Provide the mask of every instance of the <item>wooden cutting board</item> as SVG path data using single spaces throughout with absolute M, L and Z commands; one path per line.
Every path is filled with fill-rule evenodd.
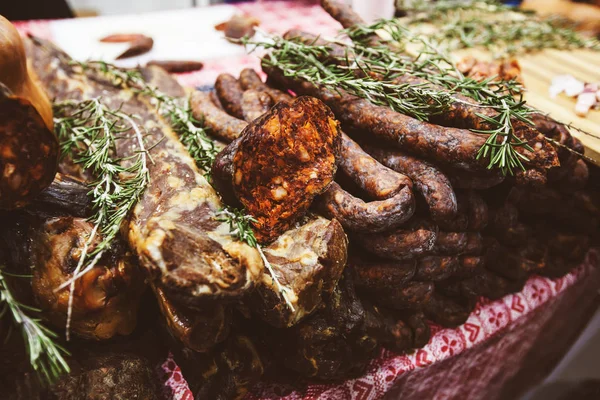
M 521 67 L 523 81 L 526 88 L 525 100 L 532 106 L 545 112 L 560 122 L 572 125 L 589 133 L 589 135 L 571 129 L 573 135 L 581 140 L 586 150 L 585 154 L 600 166 L 600 110 L 591 110 L 586 117 L 578 117 L 574 111 L 576 99 L 562 94 L 553 99 L 550 97 L 549 90 L 553 78 L 559 75 L 570 75 L 583 82 L 600 82 L 600 52 L 587 50 L 560 51 L 556 50 L 546 50 L 537 53 L 520 55 L 516 57 Z M 481 50 L 469 49 L 458 51 L 452 55 L 456 62 L 467 56 L 472 56 L 482 60 L 491 60 L 490 54 Z
M 527 91 L 525 98 L 530 105 L 550 114 L 554 118 L 565 123 L 570 123 L 574 126 L 590 133 L 592 136 L 573 130 L 572 134 L 583 142 L 586 149 L 586 155 L 593 159 L 597 165 L 600 165 L 600 110 L 591 110 L 586 117 L 580 117 L 575 114 L 574 109 L 576 99 L 562 94 L 553 99 L 548 95 L 552 79 L 558 75 L 570 74 L 577 79 L 586 82 L 600 82 L 600 52 L 585 50 L 564 51 L 552 50 L 546 50 L 539 53 L 517 57 L 522 69 L 522 76 Z

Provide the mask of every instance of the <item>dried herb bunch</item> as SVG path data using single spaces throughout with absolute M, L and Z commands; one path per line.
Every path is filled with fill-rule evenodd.
M 30 278 L 30 276 L 13 275 L 6 271 L 0 265 L 0 318 L 11 318 L 13 323 L 21 332 L 26 348 L 31 366 L 43 384 L 52 384 L 64 373 L 68 373 L 70 369 L 64 357 L 70 353 L 56 342 L 57 335 L 42 324 L 40 318 L 33 316 L 41 311 L 18 301 L 12 292 L 6 277 L 11 276 L 17 279 L 22 278 Z
M 474 0 L 468 1 L 446 0 L 438 1 L 416 0 L 400 0 L 396 2 L 397 9 L 408 15 L 403 22 L 433 42 L 447 50 L 478 47 L 488 49 L 496 58 L 515 54 L 536 51 L 548 48 L 559 49 L 591 48 L 596 49 L 600 48 L 597 40 L 584 37 L 574 30 L 574 24 L 564 19 L 553 17 L 542 18 L 533 13 L 506 6 L 495 0 Z M 425 24 L 434 25 L 436 30 L 422 29 Z
M 150 99 L 157 108 L 159 112 L 169 120 L 173 129 L 179 136 L 181 141 L 188 149 L 200 169 L 208 176 L 218 150 L 213 140 L 208 136 L 206 131 L 199 122 L 194 119 L 191 112 L 189 101 L 182 101 L 167 95 L 156 88 L 148 84 L 138 70 L 124 70 L 102 61 L 84 63 L 73 62 L 84 71 L 92 70 L 109 79 L 111 83 L 118 87 L 127 88 L 137 94 Z
M 400 20 L 380 20 L 370 26 L 357 26 L 342 32 L 353 41 L 350 45 L 337 38 L 333 41 L 336 46 L 343 46 L 345 55 L 335 55 L 330 46 L 316 43 L 303 43 L 293 38 L 285 39 L 276 35 L 262 42 L 243 41 L 251 49 L 262 47 L 270 50 L 270 57 L 263 58 L 264 63 L 281 69 L 284 75 L 299 78 L 337 91 L 341 90 L 421 120 L 428 120 L 430 116 L 445 112 L 454 102 L 469 102 L 451 96 L 456 93 L 470 97 L 481 106 L 495 110 L 498 114 L 493 118 L 482 116 L 492 128 L 475 132 L 488 135 L 486 143 L 479 151 L 478 158 L 488 159 L 488 168 L 498 168 L 505 174 L 513 174 L 518 169 L 524 169 L 523 163 L 529 160 L 519 151 L 520 147 L 533 151 L 527 144 L 514 135 L 511 121 L 518 120 L 530 124 L 528 117 L 532 111 L 522 99 L 523 87 L 516 81 L 499 81 L 492 78 L 480 81 L 463 76 L 449 57 L 431 42 L 414 34 L 401 25 Z M 424 79 L 432 84 L 443 86 L 443 91 L 430 86 L 395 82 L 394 79 L 407 74 Z M 408 44 L 418 45 L 421 50 L 416 57 L 399 52 Z M 379 46 L 372 46 L 370 39 L 375 33 L 384 31 L 389 39 L 382 39 Z

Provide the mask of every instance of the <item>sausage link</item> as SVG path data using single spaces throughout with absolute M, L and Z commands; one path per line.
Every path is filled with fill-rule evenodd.
M 385 199 L 395 195 L 406 186 L 412 188 L 412 181 L 405 175 L 397 172 L 381 164 L 363 150 L 360 146 L 344 133 L 342 133 L 342 151 L 340 163 L 340 168 L 370 197 L 377 200 Z
M 426 253 L 432 249 L 436 240 L 437 234 L 437 226 L 429 221 L 423 220 L 412 220 L 407 227 L 402 227 L 396 230 L 382 233 L 358 234 L 354 235 L 354 240 L 367 251 L 373 254 L 389 259 L 400 260 L 415 257 Z
M 441 256 L 469 254 L 470 255 L 477 255 L 481 253 L 483 249 L 483 241 L 480 233 L 476 232 L 438 232 L 437 238 L 435 243 L 429 254 Z
M 485 268 L 485 257 L 479 256 L 464 255 L 460 257 L 460 264 L 458 268 L 453 277 L 460 278 L 468 278 L 473 276 Z
M 443 220 L 437 221 L 440 229 L 445 231 L 456 232 L 460 232 L 467 231 L 469 224 L 469 205 L 468 198 L 465 192 L 458 192 L 456 195 L 457 210 L 454 218 L 449 220 Z
M 405 83 L 417 85 L 424 85 L 432 89 L 450 94 L 452 98 L 456 99 L 445 112 L 431 116 L 431 121 L 438 124 L 462 129 L 485 130 L 495 129 L 487 120 L 498 116 L 497 111 L 480 105 L 473 98 L 456 93 L 449 93 L 444 87 L 433 84 L 425 79 L 409 75 L 402 75 L 393 80 L 397 83 Z M 532 152 L 521 147 L 518 151 L 525 155 L 534 166 L 545 168 L 559 166 L 559 159 L 555 150 L 545 139 L 543 134 L 535 127 L 518 119 L 511 119 L 511 124 L 515 135 L 529 144 L 536 151 Z
M 427 305 L 433 294 L 435 288 L 433 282 L 417 282 L 413 281 L 401 287 L 389 287 L 380 289 L 375 292 L 366 292 L 371 295 L 371 299 L 374 303 L 397 310 L 420 310 Z
M 321 7 L 345 28 L 350 28 L 359 25 L 365 25 L 366 23 L 352 8 L 350 5 L 334 0 L 321 0 Z M 379 37 L 375 34 L 368 35 L 368 44 L 373 47 L 381 45 Z
M 449 298 L 435 292 L 431 297 L 431 300 L 425 305 L 424 310 L 425 314 L 435 322 L 445 327 L 456 327 L 466 322 L 470 314 L 470 308 L 461 305 Z
M 459 232 L 468 231 L 481 231 L 487 226 L 488 218 L 488 209 L 487 204 L 477 192 L 472 191 L 466 191 L 456 192 L 458 210 L 455 218 L 450 221 L 442 221 L 438 223 L 441 229 L 445 231 Z
M 251 89 L 244 91 L 241 105 L 242 109 L 243 119 L 248 122 L 251 122 L 259 117 L 269 111 L 273 104 L 272 98 L 267 93 Z
M 273 88 L 269 86 L 261 80 L 260 76 L 251 68 L 247 68 L 241 71 L 239 81 L 243 89 L 246 90 L 253 89 L 258 91 L 265 92 L 272 98 L 275 103 L 283 101 L 287 102 L 291 100 L 292 96 L 277 89 Z
M 211 101 L 215 106 L 221 110 L 225 111 L 215 91 L 213 90 L 212 89 L 209 93 L 209 96 Z
M 487 204 L 483 198 L 475 191 L 472 190 L 468 192 L 468 202 L 469 206 L 468 221 L 468 230 L 476 232 L 481 231 L 487 226 L 488 222 L 488 208 Z
M 340 121 L 352 129 L 366 132 L 379 139 L 410 153 L 453 167 L 467 170 L 482 171 L 486 169 L 486 161 L 478 158 L 479 149 L 485 144 L 486 137 L 465 129 L 444 127 L 421 121 L 394 111 L 388 107 L 376 105 L 365 99 L 357 97 L 339 90 L 329 90 L 298 78 L 287 77 L 278 69 L 269 65 L 269 60 L 263 60 L 263 69 L 271 78 L 298 93 L 318 97 L 330 106 Z M 518 176 L 522 182 L 545 182 L 547 168 L 558 165 L 558 159 L 552 147 L 545 147 L 545 141 L 539 142 L 536 137 L 531 139 L 535 149 L 541 146 L 543 151 L 525 152 L 531 161 L 527 164 L 531 167 Z
M 415 188 L 425 199 L 428 205 L 433 220 L 437 222 L 451 220 L 456 217 L 457 211 L 457 203 L 456 196 L 448 179 L 441 171 L 430 163 L 420 160 L 415 157 L 407 155 L 399 151 L 384 149 L 372 146 L 365 146 L 366 151 L 384 165 L 400 173 L 405 174 L 413 181 Z
M 355 232 L 373 233 L 387 231 L 398 227 L 412 216 L 415 210 L 415 200 L 411 190 L 406 186 L 396 195 L 388 199 L 378 201 L 368 202 L 353 196 L 341 188 L 337 183 L 333 182 L 327 191 L 318 198 L 317 202 L 320 209 L 327 217 L 337 219 L 345 229 Z
M 236 78 L 229 74 L 220 74 L 217 78 L 215 84 L 215 90 L 218 97 L 225 110 L 231 115 L 239 119 L 243 119 L 242 102 L 243 90 Z
M 191 97 L 191 105 L 193 117 L 197 120 L 203 122 L 204 126 L 208 128 L 209 133 L 228 143 L 239 137 L 242 131 L 248 125 L 246 122 L 231 116 L 219 108 L 211 101 L 210 94 L 196 90 Z
M 434 246 L 431 253 L 437 255 L 453 255 L 462 254 L 465 250 L 467 246 L 468 238 L 468 234 L 465 232 L 439 232 Z
M 415 278 L 416 281 L 440 281 L 448 278 L 455 274 L 459 267 L 459 258 L 455 256 L 448 256 L 444 257 L 434 256 L 427 256 L 418 260 Z
M 359 288 L 375 293 L 379 290 L 385 290 L 391 288 L 404 286 L 414 277 L 416 270 L 416 260 L 410 260 L 399 261 L 368 260 L 355 254 L 351 254 L 348 260 L 348 267 L 351 268 L 356 278 L 355 285 Z
M 444 171 L 454 189 L 467 189 L 484 190 L 499 185 L 505 180 L 505 176 L 500 173 L 495 171 L 477 172 L 471 172 L 453 168 L 446 168 Z

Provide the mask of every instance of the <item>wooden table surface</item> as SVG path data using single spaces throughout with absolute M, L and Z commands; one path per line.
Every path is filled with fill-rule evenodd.
M 562 122 L 568 123 L 587 132 L 593 136 L 572 130 L 572 134 L 582 141 L 586 149 L 586 155 L 595 160 L 596 164 L 600 165 L 600 110 L 592 110 L 584 117 L 577 116 L 574 111 L 576 99 L 562 94 L 553 99 L 548 95 L 552 79 L 558 75 L 570 74 L 579 80 L 586 82 L 600 82 L 600 52 L 585 50 L 564 51 L 552 50 L 546 50 L 540 53 L 517 57 L 522 69 L 522 76 L 527 91 L 525 98 L 529 104 L 541 110 L 549 113 L 554 118 Z

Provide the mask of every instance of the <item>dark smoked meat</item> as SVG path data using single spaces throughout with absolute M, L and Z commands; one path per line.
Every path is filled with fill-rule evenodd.
M 414 347 L 414 335 L 413 330 L 409 324 L 403 320 L 397 317 L 391 312 L 383 308 L 371 304 L 363 300 L 363 304 L 365 311 L 365 321 L 367 332 L 372 336 L 377 339 L 377 341 L 388 349 L 400 353 L 405 352 Z
M 12 267 L 24 269 L 24 273 L 29 273 L 34 266 L 31 287 L 35 306 L 41 310 L 43 316 L 55 327 L 61 329 L 65 328 L 69 298 L 69 286 L 59 290 L 55 290 L 71 278 L 78 263 L 85 243 L 94 225 L 86 219 L 69 216 L 50 216 L 40 209 L 39 214 L 17 213 L 3 219 L 5 230 L 0 231 L 0 248 L 6 248 L 10 258 L 7 263 Z M 107 339 L 117 335 L 129 335 L 136 326 L 138 307 L 144 286 L 144 282 L 135 259 L 126 248 L 123 242 L 117 241 L 89 272 L 76 282 L 73 298 L 70 332 L 77 336 L 97 340 Z M 90 246 L 91 251 L 102 240 L 98 235 Z
M 353 235 L 354 242 L 358 244 L 369 253 L 383 257 L 387 259 L 401 260 L 416 257 L 432 250 L 436 242 L 438 229 L 436 225 L 426 220 L 422 220 L 414 218 L 407 225 L 391 231 L 380 233 L 361 234 L 357 233 Z
M 229 143 L 236 139 L 247 125 L 245 121 L 241 120 L 230 115 L 226 112 L 218 107 L 212 100 L 210 94 L 206 92 L 196 91 L 191 95 L 191 107 L 194 118 L 203 122 L 204 126 L 208 129 L 210 134 L 227 143 Z
M 251 122 L 270 110 L 273 104 L 273 100 L 267 93 L 252 89 L 243 92 L 241 104 L 243 119 L 248 122 Z
M 451 104 L 448 110 L 436 115 L 432 115 L 431 120 L 436 123 L 464 129 L 485 130 L 494 129 L 490 124 L 482 115 L 488 118 L 496 118 L 497 112 L 492 109 L 473 104 L 476 101 L 466 96 L 458 94 L 451 94 L 457 101 Z M 532 165 L 538 168 L 545 169 L 551 168 L 559 165 L 559 160 L 555 151 L 551 144 L 546 141 L 541 133 L 534 127 L 525 122 L 514 119 L 511 122 L 515 135 L 520 139 L 528 143 L 534 150 L 534 152 L 528 151 L 520 147 L 518 151 L 522 152 L 529 160 L 528 164 Z M 408 75 L 405 75 L 395 79 L 395 82 L 419 85 L 426 85 L 436 90 L 446 91 L 439 86 L 434 85 L 423 79 Z
M 267 361 L 257 345 L 257 341 L 246 335 L 236 331 L 231 334 L 228 339 L 213 350 L 207 353 L 199 353 L 183 348 L 176 343 L 171 343 L 174 359 L 180 367 L 187 382 L 196 399 L 227 400 L 241 400 L 252 386 L 259 382 L 265 370 Z
M 400 286 L 383 286 L 380 284 L 373 285 L 369 282 L 358 282 L 357 280 L 356 285 L 358 291 L 366 295 L 376 304 L 398 310 L 421 310 L 430 300 L 435 287 L 433 282 L 426 282 L 412 281 Z
M 148 164 L 150 182 L 123 229 L 130 246 L 150 278 L 179 302 L 196 305 L 219 299 L 237 300 L 243 296 L 252 286 L 263 266 L 258 252 L 247 244 L 236 240 L 230 235 L 226 223 L 215 220 L 223 206 L 215 191 L 205 179 L 169 124 L 158 113 L 150 101 L 125 89 L 117 88 L 105 79 L 90 72 L 91 76 L 76 73 L 64 54 L 36 39 L 29 47 L 31 61 L 50 97 L 60 100 L 79 100 L 100 97 L 107 107 L 138 116 L 143 123 L 145 141 L 154 146 L 151 151 L 152 162 Z M 139 153 L 139 144 L 135 133 L 131 130 L 124 133 L 122 138 L 116 142 L 116 156 L 125 159 Z M 127 102 L 122 102 L 125 95 L 129 96 Z
M 220 74 L 215 81 L 215 91 L 221 103 L 226 111 L 231 115 L 237 118 L 241 119 L 243 118 L 242 103 L 243 90 L 236 78 L 229 74 Z
M 412 280 L 416 272 L 416 260 L 412 259 L 397 261 L 374 259 L 372 257 L 354 252 L 351 252 L 348 261 L 348 267 L 354 275 L 357 288 L 376 293 L 379 289 L 386 290 L 391 288 L 404 286 Z
M 442 221 L 438 222 L 440 229 L 449 232 L 480 231 L 486 227 L 488 222 L 488 207 L 486 201 L 475 191 L 459 191 L 457 194 L 457 213 L 455 219 L 448 221 Z
M 59 215 L 69 215 L 77 217 L 90 217 L 93 205 L 88 194 L 90 189 L 83 181 L 61 173 L 57 173 L 51 185 L 43 191 L 35 199 L 32 203 L 32 209 L 43 209 L 47 212 L 53 212 Z
M 315 216 L 299 227 L 291 229 L 281 235 L 271 244 L 262 249 L 273 270 L 294 308 L 293 312 L 283 299 L 270 273 L 265 270 L 254 291 L 250 296 L 248 304 L 261 319 L 276 327 L 288 327 L 294 325 L 320 307 L 333 290 L 340 278 L 346 264 L 347 239 L 341 226 L 336 220 L 330 221 L 322 217 Z
M 421 348 L 427 344 L 431 336 L 431 333 L 429 325 L 426 320 L 424 313 L 420 311 L 414 312 L 409 312 L 407 316 L 406 313 L 400 314 L 395 314 L 402 317 L 406 321 L 413 331 L 413 348 Z
M 456 327 L 464 323 L 467 319 L 471 311 L 469 307 L 466 307 L 443 295 L 434 292 L 430 302 L 427 303 L 424 310 L 425 314 L 435 322 L 446 327 Z
M 300 97 L 289 103 L 279 103 L 266 114 L 248 126 L 243 133 L 233 157 L 233 186 L 237 199 L 256 220 L 253 224 L 255 236 L 262 243 L 269 243 L 291 227 L 293 223 L 307 211 L 315 196 L 319 195 L 331 184 L 336 171 L 339 158 L 341 137 L 338 124 L 328 107 L 317 99 L 309 97 Z
M 466 254 L 475 255 L 481 252 L 483 245 L 481 235 L 477 232 L 439 232 L 437 238 L 435 245 L 430 253 L 438 255 L 453 255 Z
M 347 379 L 358 375 L 363 372 L 369 361 L 377 348 L 377 340 L 368 334 L 365 322 L 366 317 L 364 308 L 353 287 L 351 276 L 345 273 L 338 285 L 324 308 L 301 323 L 291 328 L 277 331 L 270 340 L 275 349 L 274 353 L 280 359 L 284 366 L 306 377 L 327 380 Z
M 217 305 L 209 308 L 197 309 L 193 309 L 173 302 L 165 292 L 159 287 L 152 285 L 152 287 L 165 322 L 167 329 L 172 336 L 187 348 L 199 352 L 204 352 L 209 350 L 219 343 L 226 339 L 230 331 L 231 315 L 230 311 L 227 306 Z
M 274 103 L 280 102 L 282 101 L 286 102 L 291 100 L 292 96 L 288 94 L 273 88 L 264 83 L 260 77 L 255 70 L 250 68 L 247 68 L 241 71 L 239 79 L 241 85 L 244 90 L 249 90 L 251 89 L 266 93 L 271 97 Z
M 454 275 L 459 268 L 460 262 L 459 258 L 455 256 L 426 256 L 418 260 L 415 277 L 415 281 L 439 281 L 444 280 Z
M 107 353 L 83 359 L 80 368 L 62 379 L 52 388 L 48 400 L 128 400 L 132 399 L 149 400 L 158 400 L 162 398 L 158 379 L 155 373 L 154 366 L 146 359 L 138 355 L 123 353 Z
M 333 182 L 327 191 L 317 199 L 317 208 L 328 217 L 337 219 L 345 229 L 353 232 L 368 233 L 382 232 L 399 227 L 413 215 L 416 207 L 414 197 L 411 188 L 406 186 L 397 194 L 389 199 L 367 202 L 352 195 L 340 187 L 337 183 Z
M 428 206 L 431 216 L 434 221 L 445 221 L 453 219 L 456 215 L 457 211 L 457 204 L 456 197 L 451 184 L 445 174 L 436 167 L 430 163 L 419 159 L 396 150 L 385 149 L 378 147 L 370 146 L 366 146 L 367 152 L 380 162 L 390 168 L 400 173 L 407 175 L 413 181 L 415 189 L 422 195 Z
M 457 271 L 453 275 L 454 277 L 461 278 L 469 278 L 480 272 L 484 268 L 486 264 L 484 256 L 477 256 L 465 255 L 460 257 L 460 265 Z
M 376 200 L 387 199 L 397 194 L 406 186 L 412 189 L 412 182 L 407 176 L 397 172 L 381 164 L 363 150 L 360 146 L 344 133 L 342 133 L 342 142 L 340 168 L 371 198 Z
M 135 328 L 139 301 L 145 284 L 133 256 L 121 243 L 113 247 L 111 254 L 104 256 L 98 264 L 76 282 L 73 300 L 73 310 L 71 330 L 79 336 L 98 340 L 110 338 L 118 334 L 127 335 Z M 45 220 L 41 226 L 32 232 L 32 265 L 36 266 L 33 273 L 32 288 L 38 304 L 43 313 L 54 326 L 61 328 L 65 326 L 69 300 L 69 287 L 56 291 L 59 286 L 70 279 L 82 253 L 83 246 L 93 227 L 92 223 L 82 218 L 58 217 Z M 100 241 L 99 237 L 92 243 L 91 250 Z
M 14 97 L 4 85 L 0 84 L 0 209 L 11 209 L 23 207 L 34 198 L 51 183 L 57 170 L 59 155 L 59 147 L 57 139 L 54 134 L 47 126 L 41 116 L 31 103 L 23 98 Z

